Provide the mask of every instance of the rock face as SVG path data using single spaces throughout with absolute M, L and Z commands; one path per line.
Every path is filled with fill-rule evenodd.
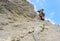
M 46 20 L 47 21 L 44 21 L 38 20 L 38 16 L 37 16 L 35 11 L 34 13 L 34 9 L 33 5 L 28 2 L 26 1 L 28 0 L 0 0 L 0 41 L 60 41 L 60 26 L 55 25 Z
M 0 13 L 5 14 L 5 13 L 8 14 L 8 13 L 15 14 L 22 15 L 26 17 L 30 17 L 34 18 L 36 15 L 34 11 L 33 5 L 28 2 L 25 0 L 0 0 Z

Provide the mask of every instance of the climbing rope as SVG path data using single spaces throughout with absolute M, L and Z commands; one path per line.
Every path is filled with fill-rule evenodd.
M 20 37 L 23 38 L 29 34 L 32 34 L 35 41 L 39 41 L 39 37 L 34 30 L 32 31 L 30 31 L 26 33 L 22 36 Z M 37 23 L 35 21 L 34 23 L 34 28 L 38 27 L 37 26 Z
M 39 37 L 36 33 L 35 30 L 32 34 L 34 38 L 35 41 L 39 41 Z M 38 23 L 34 22 L 34 26 L 36 27 L 33 28 L 37 28 L 37 24 Z

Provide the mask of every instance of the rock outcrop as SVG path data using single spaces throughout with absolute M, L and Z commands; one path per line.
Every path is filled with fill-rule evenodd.
M 38 20 L 38 16 L 37 15 L 35 11 L 34 13 L 34 8 L 32 4 L 31 4 L 26 0 L 0 0 L 0 41 L 60 41 L 60 30 L 59 26 L 60 28 L 59 24 L 58 26 L 51 23 L 49 23 L 51 22 L 46 20 L 44 21 Z

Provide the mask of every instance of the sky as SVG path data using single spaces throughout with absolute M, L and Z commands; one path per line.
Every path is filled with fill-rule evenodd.
M 43 8 L 44 9 L 45 17 L 45 18 L 49 20 L 53 23 L 58 24 L 60 24 L 60 0 L 28 0 L 30 3 L 34 5 L 34 10 L 37 11 Z

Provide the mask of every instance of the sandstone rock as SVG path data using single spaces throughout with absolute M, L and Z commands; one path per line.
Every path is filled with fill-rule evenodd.
M 0 0 L 0 41 L 36 41 L 34 40 L 43 41 L 60 41 L 60 26 L 58 26 L 54 24 L 53 24 L 49 21 L 45 21 L 47 20 L 43 21 L 37 19 L 39 18 L 38 15 L 36 13 L 35 11 L 34 13 L 34 8 L 32 4 L 31 4 L 26 0 Z M 41 32 L 42 28 L 44 28 L 43 32 Z M 43 25 L 44 25 L 44 26 L 43 27 Z M 48 29 L 48 30 L 47 31 L 47 29 Z

